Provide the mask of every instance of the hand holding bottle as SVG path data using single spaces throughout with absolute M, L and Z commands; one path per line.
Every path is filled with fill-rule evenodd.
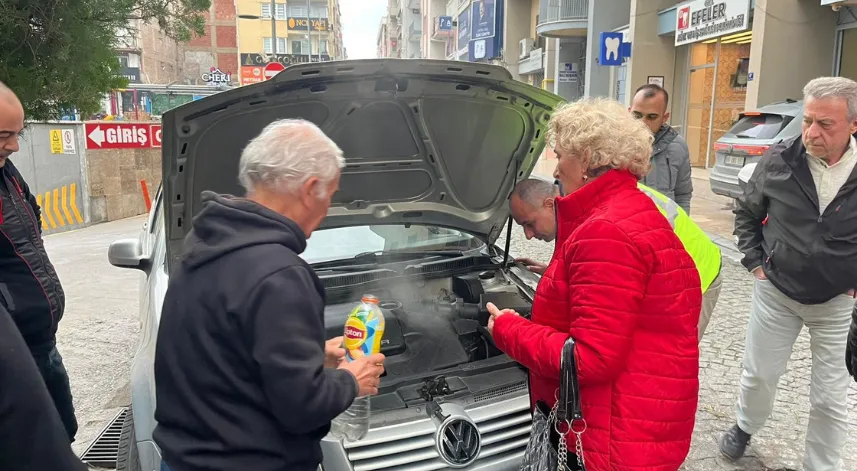
M 341 363 L 339 368 L 349 371 L 356 379 L 358 383 L 358 397 L 373 395 L 377 395 L 380 382 L 380 377 L 384 370 L 383 363 L 385 360 L 385 356 L 379 352 L 355 359 L 354 361 Z

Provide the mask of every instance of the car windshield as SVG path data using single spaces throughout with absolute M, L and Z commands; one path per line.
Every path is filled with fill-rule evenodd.
M 476 249 L 483 246 L 483 242 L 474 236 L 454 229 L 410 224 L 411 225 L 380 225 L 358 226 L 326 229 L 313 232 L 301 257 L 309 263 L 314 263 L 351 258 L 359 254 L 370 252 L 422 251 L 442 251 L 457 250 L 462 251 Z

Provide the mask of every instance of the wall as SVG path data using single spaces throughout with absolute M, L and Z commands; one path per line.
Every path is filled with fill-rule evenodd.
M 84 158 L 82 125 L 70 122 L 55 122 L 53 123 L 28 123 L 18 152 L 12 155 L 10 159 L 20 171 L 32 194 L 37 195 L 37 200 L 42 209 L 42 230 L 45 235 L 84 227 L 89 221 L 85 195 L 86 181 L 85 176 L 81 170 Z M 71 141 L 64 150 L 60 140 L 59 147 L 53 147 L 51 141 L 51 131 L 71 131 Z
M 536 38 L 535 29 L 533 25 L 534 20 L 533 13 L 534 9 L 538 14 L 538 8 L 533 8 L 531 0 L 505 0 L 505 12 L 503 22 L 503 45 L 505 66 L 516 80 L 522 80 L 522 77 L 518 74 L 519 56 L 519 47 L 520 41 L 526 38 Z
M 753 24 L 753 37 L 749 70 L 756 77 L 748 84 L 746 108 L 754 108 L 788 98 L 801 99 L 803 86 L 810 80 L 819 76 L 829 76 L 832 72 L 837 20 L 837 15 L 831 8 L 819 6 L 818 2 L 799 0 L 757 0 Z
M 174 83 L 183 75 L 183 63 L 180 59 L 178 46 L 176 42 L 165 35 L 156 24 L 138 22 L 138 28 L 142 53 L 141 79 L 143 83 L 162 84 Z
M 161 149 L 112 149 L 110 150 L 87 150 L 86 155 L 86 165 L 89 188 L 88 194 L 90 205 L 91 223 L 113 221 L 146 213 L 145 199 L 142 194 L 141 181 L 145 180 L 150 197 L 154 197 L 161 180 Z
M 564 69 L 564 64 L 569 63 L 577 63 L 581 71 L 584 66 L 584 60 L 581 56 L 584 54 L 583 43 L 576 39 L 566 39 L 564 40 L 559 40 L 559 47 L 556 56 L 556 63 L 554 67 L 553 76 L 555 87 L 553 92 L 569 101 L 575 100 L 584 95 L 580 81 L 583 80 L 583 75 L 579 75 L 577 82 L 559 82 L 559 71 Z
M 117 220 L 146 213 L 146 206 L 140 182 L 145 179 L 150 197 L 154 196 L 161 179 L 161 149 L 121 149 L 99 150 L 85 149 L 84 122 L 50 122 L 45 123 L 28 123 L 19 151 L 10 158 L 21 172 L 32 193 L 36 196 L 43 213 L 42 222 L 44 235 L 81 228 L 96 223 Z M 71 142 L 63 146 L 63 131 L 71 132 Z M 60 141 L 52 143 L 52 131 L 58 131 Z
M 202 73 L 210 71 L 211 67 L 218 67 L 224 72 L 232 73 L 232 83 L 237 85 L 239 81 L 237 32 L 236 21 L 249 22 L 261 20 L 237 20 L 234 0 L 213 0 L 208 13 L 204 15 L 205 21 L 205 34 L 200 37 L 195 37 L 181 47 L 180 61 L 183 74 L 180 80 L 181 83 L 200 85 L 204 84 L 201 77 Z M 253 11 L 246 13 L 260 15 L 260 9 L 256 2 L 257 8 Z
M 664 76 L 664 87 L 673 97 L 675 69 L 676 65 L 674 39 L 674 35 L 658 36 L 658 11 L 676 4 L 676 0 L 632 0 L 630 7 L 629 35 L 632 45 L 632 52 L 631 57 L 627 64 L 626 89 L 626 96 L 631 97 L 636 89 L 647 83 L 649 76 Z
M 600 53 L 600 32 L 613 31 L 629 23 L 629 13 L 631 9 L 631 0 L 590 0 L 588 11 L 588 17 L 586 62 L 580 66 L 585 66 L 585 73 L 584 92 L 585 96 L 610 96 L 612 84 L 616 82 L 610 80 L 610 68 L 597 64 Z

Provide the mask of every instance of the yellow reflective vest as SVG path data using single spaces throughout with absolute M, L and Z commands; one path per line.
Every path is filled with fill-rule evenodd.
M 721 271 L 721 253 L 719 247 L 713 243 L 701 228 L 695 224 L 686 212 L 673 201 L 662 194 L 638 182 L 638 188 L 651 199 L 655 202 L 661 213 L 666 217 L 676 234 L 695 263 L 700 275 L 702 292 L 705 293 Z

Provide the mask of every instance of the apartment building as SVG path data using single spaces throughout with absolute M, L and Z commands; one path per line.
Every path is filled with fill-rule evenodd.
M 343 43 L 339 0 L 274 0 L 270 1 L 250 0 L 235 0 L 237 12 L 238 48 L 238 57 L 240 61 L 240 84 L 245 85 L 262 81 L 262 70 L 267 63 L 275 61 L 288 65 L 297 63 L 325 61 L 347 58 Z
M 388 0 L 386 15 L 381 20 L 377 40 L 379 57 L 408 58 L 425 58 L 421 44 L 421 38 L 424 30 L 420 4 L 420 0 Z
M 238 85 L 238 54 L 237 43 L 236 12 L 233 0 L 212 0 L 209 11 L 204 15 L 205 21 L 204 32 L 202 36 L 193 38 L 187 43 L 180 46 L 180 56 L 182 60 L 182 74 L 179 82 L 190 85 L 212 85 L 221 86 Z

